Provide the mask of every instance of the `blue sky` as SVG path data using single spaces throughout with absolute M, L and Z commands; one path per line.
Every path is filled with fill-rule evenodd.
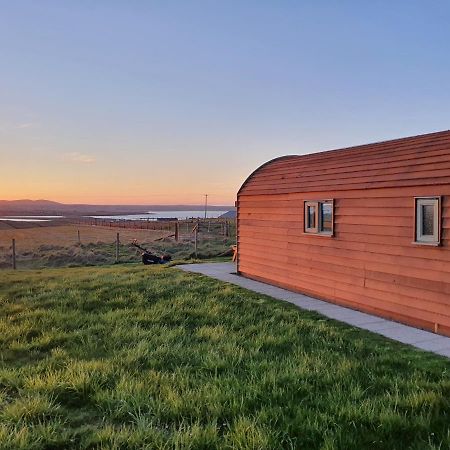
M 384 1 L 232 1 L 222 2 L 172 1 L 19 1 L 0 1 L 0 168 L 0 198 L 47 198 L 70 202 L 113 203 L 160 203 L 201 202 L 203 193 L 209 193 L 212 203 L 232 203 L 242 180 L 265 160 L 285 154 L 300 154 L 441 130 L 450 129 L 450 1 Z

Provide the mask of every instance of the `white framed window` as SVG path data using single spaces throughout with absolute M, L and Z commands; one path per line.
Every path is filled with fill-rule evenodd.
M 334 232 L 334 200 L 320 200 L 316 201 L 304 201 L 304 232 L 306 233 L 332 236 Z
M 441 236 L 441 198 L 437 196 L 438 197 L 415 197 L 415 243 L 433 245 L 439 245 Z

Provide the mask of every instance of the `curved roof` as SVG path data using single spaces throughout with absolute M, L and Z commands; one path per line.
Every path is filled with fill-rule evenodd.
M 312 192 L 374 188 L 396 187 L 422 185 L 450 184 L 450 131 L 440 132 L 340 149 L 310 154 L 279 157 L 263 164 L 250 175 L 241 186 L 238 195 L 254 195 L 299 192 Z

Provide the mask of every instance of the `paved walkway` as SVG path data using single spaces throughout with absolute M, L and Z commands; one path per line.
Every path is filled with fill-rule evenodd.
M 406 344 L 450 358 L 450 338 L 381 318 L 313 298 L 264 283 L 252 280 L 236 275 L 234 263 L 207 263 L 203 264 L 192 264 L 176 266 L 186 272 L 194 272 L 237 285 L 250 290 L 292 303 L 303 309 L 317 312 L 327 317 L 367 330 L 371 331 Z

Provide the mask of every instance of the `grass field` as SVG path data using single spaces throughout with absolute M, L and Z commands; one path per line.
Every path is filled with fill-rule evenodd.
M 113 243 L 116 239 L 116 232 L 120 233 L 121 239 L 124 243 L 128 243 L 135 239 L 148 242 L 166 236 L 171 233 L 165 231 L 161 231 L 134 229 L 122 229 L 84 225 L 60 225 L 62 226 L 23 228 L 25 229 L 7 229 L 0 231 L 0 247 L 5 248 L 11 246 L 11 240 L 15 237 L 18 249 L 31 250 L 39 249 L 42 246 L 49 246 L 69 247 L 78 243 L 78 238 L 77 231 L 80 230 L 81 243 L 86 244 L 103 242 L 104 243 Z
M 172 268 L 129 265 L 96 268 L 50 269 L 39 271 L 3 271 L 0 275 L 0 448 L 5 449 L 291 449 L 450 449 L 450 361 L 422 352 L 239 288 Z
M 114 228 L 85 225 L 63 225 L 59 226 L 49 226 L 18 229 L 0 229 L 0 269 L 11 268 L 11 239 L 16 238 L 17 266 L 21 268 L 36 268 L 112 264 L 115 260 L 115 249 L 116 233 L 120 233 L 120 262 L 136 262 L 140 260 L 141 251 L 130 246 L 131 242 L 135 239 L 145 247 L 157 253 L 168 253 L 175 259 L 180 260 L 192 258 L 194 253 L 193 236 L 189 235 L 184 236 L 179 242 L 175 242 L 173 238 L 167 238 L 173 231 L 148 230 L 128 228 Z M 225 238 L 216 233 L 203 232 L 199 236 L 198 254 L 199 258 L 208 258 L 213 257 L 227 250 L 235 240 L 234 238 Z M 80 233 L 81 244 L 78 244 L 78 229 Z

